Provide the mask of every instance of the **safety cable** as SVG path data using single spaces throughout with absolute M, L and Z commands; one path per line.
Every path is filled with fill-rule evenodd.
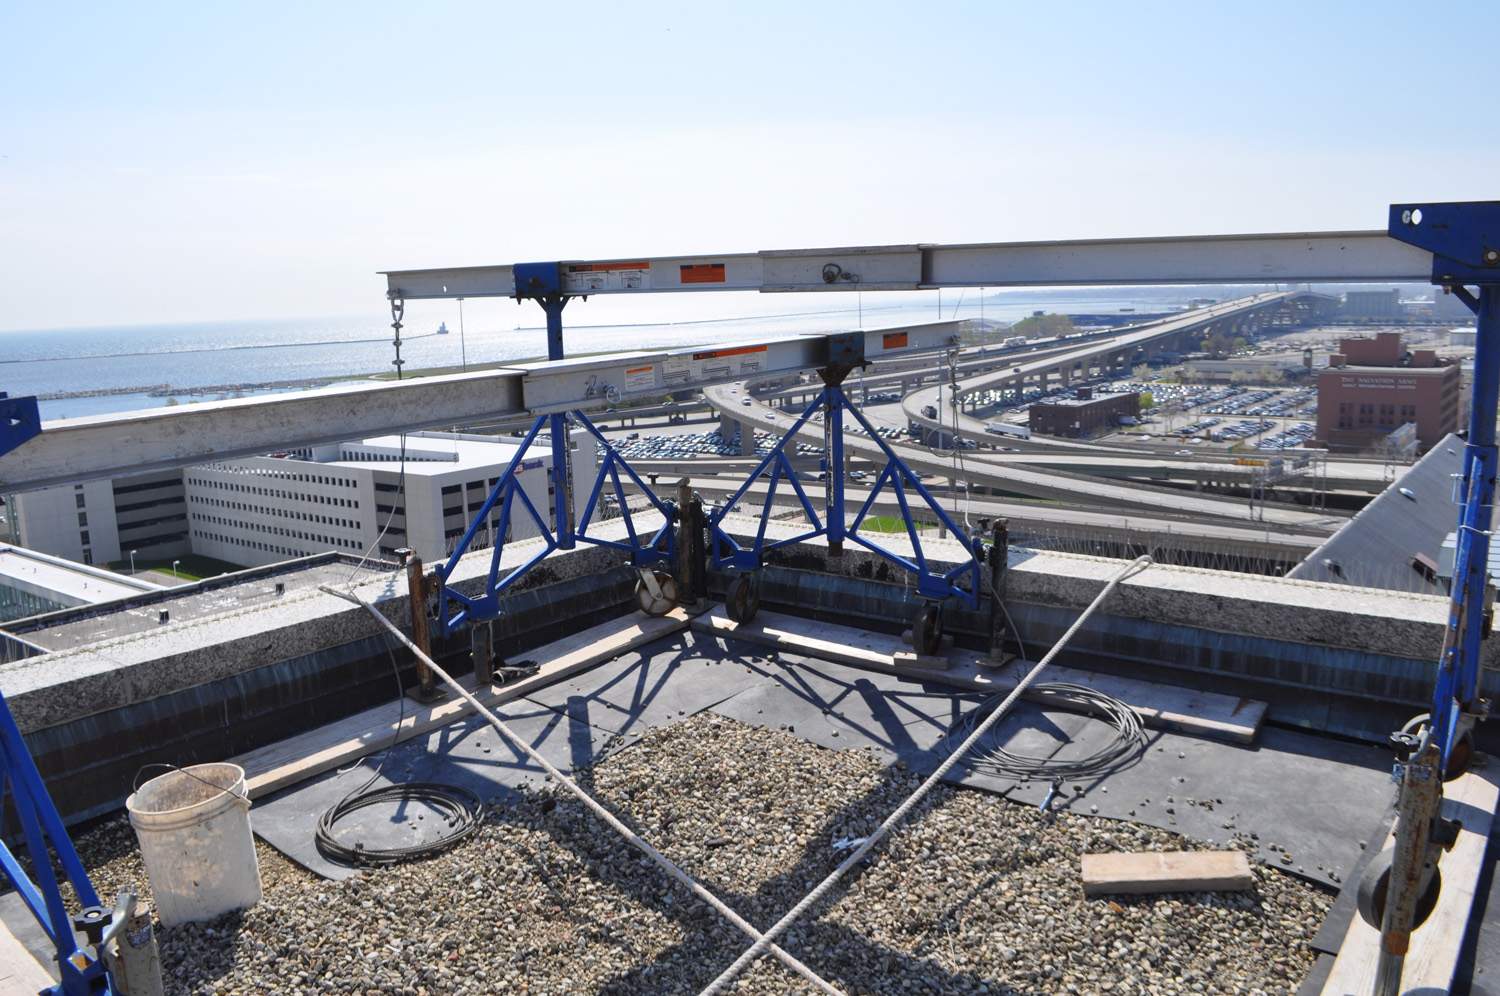
M 768 950 L 783 964 L 824 993 L 839 996 L 844 995 L 795 957 L 778 946 L 644 839 L 626 826 L 605 807 L 559 770 L 434 661 L 372 604 L 351 591 L 346 592 L 324 584 L 321 590 L 359 605 L 367 610 L 376 621 L 430 668 L 432 672 L 481 715 L 494 728 L 629 843 L 644 854 L 669 876 L 712 907 L 748 936 L 755 939 L 757 955 Z
M 1027 690 L 1104 601 L 1114 592 L 1120 582 L 1144 569 L 1152 563 L 1150 556 L 1141 556 L 1112 576 L 1102 589 L 1041 660 L 1034 665 L 997 707 L 975 729 L 880 826 L 861 843 L 816 887 L 765 933 L 699 995 L 710 996 L 724 991 L 740 973 L 761 955 L 773 941 L 823 897 L 850 870 L 860 864 L 864 859 L 989 731 Z

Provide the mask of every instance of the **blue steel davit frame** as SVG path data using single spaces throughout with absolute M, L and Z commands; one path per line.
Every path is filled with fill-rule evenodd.
M 978 608 L 982 540 L 969 538 L 843 392 L 840 382 L 848 367 L 823 370 L 825 386 L 729 499 L 709 516 L 711 561 L 716 568 L 730 567 L 749 572 L 760 568 L 770 551 L 818 536 L 826 536 L 831 548 L 838 551 L 846 538 L 915 575 L 918 594 L 938 602 L 956 596 L 970 608 Z M 843 415 L 846 410 L 881 450 L 887 461 L 853 521 L 846 526 Z M 821 519 L 786 456 L 786 448 L 794 444 L 799 432 L 821 407 L 829 439 L 826 455 L 825 514 Z M 930 569 L 910 507 L 907 489 L 911 488 L 954 536 L 969 545 L 967 560 L 945 573 Z M 889 484 L 914 553 L 910 560 L 862 535 L 859 531 L 881 491 Z M 796 496 L 811 528 L 795 536 L 767 543 L 765 534 L 778 486 L 784 478 Z M 758 515 L 758 531 L 746 547 L 721 528 L 725 518 L 755 482 L 764 475 L 768 487 Z M 967 578 L 967 588 L 956 582 Z M 861 337 L 859 361 L 863 361 Z
M 4 811 L 4 795 L 8 791 L 36 878 L 35 882 L 4 841 L 0 839 L 0 868 L 26 907 L 48 937 L 55 950 L 61 982 L 45 991 L 62 996 L 97 996 L 116 993 L 107 969 L 94 950 L 79 947 L 49 852 L 49 846 L 84 910 L 103 915 L 99 900 L 2 694 L 0 696 L 0 812 Z
M 1479 698 L 1481 675 L 1480 644 L 1488 629 L 1485 619 L 1489 553 L 1497 471 L 1496 422 L 1500 401 L 1500 201 L 1395 205 L 1390 208 L 1388 235 L 1433 253 L 1432 281 L 1460 298 L 1477 316 L 1476 351 L 1469 427 L 1460 482 L 1462 505 L 1459 517 L 1449 615 L 1434 688 L 1430 718 L 1431 737 L 1441 750 L 1441 770 L 1446 770 L 1460 740 L 1484 710 Z M 1471 292 L 1466 285 L 1477 286 L 1478 294 Z
M 434 569 L 441 581 L 438 591 L 437 622 L 446 637 L 467 625 L 499 616 L 499 597 L 553 550 L 574 548 L 578 540 L 627 552 L 634 567 L 647 567 L 671 560 L 675 553 L 675 523 L 679 517 L 674 503 L 663 501 L 649 488 L 580 409 L 536 416 L 518 449 L 447 560 Z M 546 313 L 549 361 L 564 359 L 561 314 L 569 298 L 562 293 L 560 263 L 518 264 L 514 269 L 517 300 L 536 300 Z M 583 513 L 575 529 L 571 523 L 570 444 L 567 420 L 574 417 L 596 440 L 604 452 Z M 526 468 L 525 455 L 544 426 L 549 431 L 553 480 L 553 525 L 550 529 L 516 476 Z M 470 597 L 449 587 L 447 581 L 498 503 L 501 510 L 495 528 L 492 555 L 482 594 Z M 501 577 L 500 565 L 515 506 L 518 501 L 537 527 L 543 543 L 535 554 Z M 627 543 L 588 535 L 587 531 L 607 485 L 615 498 L 627 532 Z M 644 541 L 634 522 L 620 478 L 621 470 L 664 518 L 661 527 Z

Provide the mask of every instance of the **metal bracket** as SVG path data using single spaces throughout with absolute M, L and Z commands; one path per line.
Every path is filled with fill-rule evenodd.
M 0 456 L 17 448 L 41 432 L 41 423 L 38 401 L 35 396 L 11 397 L 4 392 L 0 392 Z
M 1389 210 L 1388 233 L 1392 238 L 1433 253 L 1432 283 L 1453 287 L 1467 283 L 1500 284 L 1500 201 L 1392 205 Z M 1473 297 L 1465 292 L 1459 295 L 1466 299 Z
M 560 263 L 519 263 L 512 266 L 516 299 L 538 299 L 563 293 Z

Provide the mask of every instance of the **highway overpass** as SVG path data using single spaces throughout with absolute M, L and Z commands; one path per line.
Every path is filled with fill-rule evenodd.
M 1266 527 L 1314 534 L 1331 532 L 1341 521 L 1341 517 L 1294 507 L 1259 506 L 1252 510 L 1246 502 L 1145 485 L 1114 482 L 1086 476 L 975 460 L 967 453 L 940 453 L 903 443 L 888 444 L 916 473 L 949 479 L 960 478 L 977 485 L 1027 497 L 1055 500 L 1090 508 L 1151 510 L 1228 522 L 1255 522 Z M 706 388 L 703 396 L 722 413 L 736 421 L 782 436 L 790 427 L 794 415 L 771 408 L 734 385 L 719 385 Z M 880 446 L 861 433 L 846 433 L 846 449 L 859 456 L 884 461 Z M 809 423 L 798 434 L 809 442 L 822 443 L 822 424 Z

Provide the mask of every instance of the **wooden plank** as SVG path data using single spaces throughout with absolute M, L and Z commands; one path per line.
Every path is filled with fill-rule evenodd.
M 51 988 L 56 983 L 46 970 L 13 934 L 8 926 L 0 921 L 0 992 L 36 994 Z
M 1437 993 L 1450 991 L 1483 865 L 1485 850 L 1500 793 L 1500 772 L 1473 770 L 1445 786 L 1443 815 L 1461 821 L 1462 827 L 1454 847 L 1440 858 L 1441 885 L 1436 906 L 1426 922 L 1413 932 L 1403 971 L 1401 992 Z M 1327 996 L 1367 996 L 1373 992 L 1380 940 L 1379 930 L 1369 925 L 1356 913 L 1350 924 L 1322 992 Z M 1381 847 L 1393 846 L 1394 834 L 1389 835 Z
M 898 656 L 910 650 L 898 637 L 761 610 L 749 624 L 736 624 L 720 607 L 691 621 L 692 629 L 710 635 L 740 639 L 785 651 L 983 693 L 1003 693 L 1014 687 L 1034 663 L 1016 659 L 998 668 L 983 654 L 960 650 L 949 653 L 947 669 L 901 663 Z M 1253 743 L 1266 709 L 1264 702 L 1053 665 L 1046 670 L 1040 680 L 1088 685 L 1131 705 L 1148 725 L 1241 743 Z
M 455 695 L 432 705 L 388 703 L 230 759 L 246 769 L 248 794 L 254 799 L 348 763 L 366 755 L 465 718 L 474 712 L 470 705 Z M 527 657 L 538 662 L 540 670 L 529 678 L 476 692 L 472 675 L 460 679 L 461 684 L 491 708 L 572 676 L 599 663 L 687 627 L 689 616 L 680 607 L 660 617 L 650 617 L 638 612 L 584 630 L 529 652 Z
M 1112 894 L 1147 894 L 1169 892 L 1240 891 L 1252 888 L 1253 878 L 1247 856 L 1242 851 L 1171 851 L 1167 852 L 1124 852 L 1085 854 L 1081 856 L 1082 880 L 1086 896 Z
M 912 651 L 897 651 L 893 656 L 893 665 L 932 670 L 947 670 L 953 662 L 949 656 L 927 655 L 919 654 Z

